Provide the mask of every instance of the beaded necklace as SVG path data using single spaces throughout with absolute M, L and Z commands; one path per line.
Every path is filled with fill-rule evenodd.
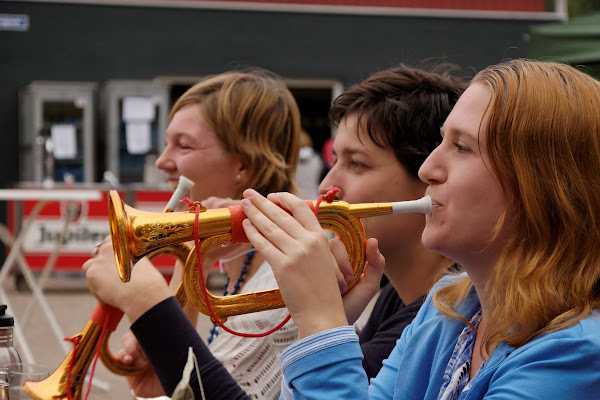
M 250 266 L 253 260 L 256 253 L 255 250 L 252 250 L 246 254 L 244 260 L 239 276 L 236 281 L 233 289 L 231 293 L 229 293 L 228 288 L 230 282 L 229 275 L 227 278 L 225 285 L 224 284 L 223 296 L 232 295 L 238 294 L 241 289 L 241 287 L 244 282 Z M 216 337 L 220 332 L 217 325 L 213 324 L 207 341 L 210 345 Z

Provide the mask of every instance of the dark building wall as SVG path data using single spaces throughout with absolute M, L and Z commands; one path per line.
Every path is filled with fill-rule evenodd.
M 402 62 L 414 64 L 426 59 L 434 59 L 459 64 L 469 73 L 489 64 L 526 54 L 524 36 L 532 21 L 508 20 L 317 14 L 168 8 L 103 6 L 0 1 L 0 13 L 28 14 L 31 28 L 26 32 L 0 31 L 0 158 L 4 161 L 0 173 L 0 185 L 4 186 L 18 179 L 18 90 L 34 80 L 103 81 L 110 79 L 150 79 L 159 76 L 199 76 L 234 68 L 256 65 L 270 69 L 285 77 L 338 79 L 347 84 L 357 81 L 373 71 Z

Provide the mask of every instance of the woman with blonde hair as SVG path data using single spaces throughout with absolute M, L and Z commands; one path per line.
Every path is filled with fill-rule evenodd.
M 421 242 L 427 247 L 459 263 L 466 273 L 443 278 L 434 287 L 412 324 L 406 328 L 379 374 L 369 384 L 361 366 L 361 354 L 356 333 L 348 326 L 334 272 L 336 267 L 313 212 L 301 201 L 291 194 L 272 194 L 268 199 L 249 189 L 242 203 L 248 218 L 244 223 L 246 234 L 255 247 L 270 261 L 287 306 L 298 327 L 301 339 L 282 353 L 285 386 L 284 398 L 314 399 L 347 398 L 439 399 L 593 399 L 600 394 L 600 215 L 600 83 L 567 65 L 521 60 L 516 60 L 481 70 L 458 101 L 442 127 L 443 141 L 424 163 L 419 173 L 433 202 L 433 211 L 427 216 Z M 278 205 L 292 211 L 286 214 Z
M 298 158 L 300 131 L 300 116 L 295 100 L 283 81 L 267 71 L 230 71 L 210 77 L 194 85 L 179 98 L 171 110 L 164 149 L 155 165 L 166 173 L 169 182 L 175 185 L 181 175 L 195 182 L 190 194 L 191 199 L 211 208 L 227 205 L 233 199 L 239 199 L 244 188 L 251 187 L 264 194 L 276 191 L 295 191 L 294 177 Z M 190 324 L 185 325 L 191 329 L 177 331 L 177 340 L 165 342 L 162 332 L 178 325 L 181 312 L 173 294 L 158 271 L 145 259 L 135 265 L 131 281 L 124 286 L 117 278 L 111 244 L 107 243 L 99 249 L 98 254 L 86 263 L 88 286 L 104 302 L 122 309 L 132 322 L 132 330 L 138 338 L 148 360 L 131 334 L 125 337 L 125 348 L 121 355 L 121 360 L 144 368 L 144 373 L 128 379 L 135 395 L 147 397 L 171 393 L 179 381 L 186 361 L 189 338 L 198 336 Z M 280 388 L 281 370 L 278 360 L 278 353 L 296 338 L 297 331 L 292 321 L 271 336 L 249 340 L 213 328 L 208 339 L 209 351 L 198 363 L 216 374 L 215 384 L 230 388 L 221 392 L 227 397 L 227 390 L 241 391 L 240 386 L 251 398 L 270 399 L 277 397 Z M 230 249 L 224 264 L 227 280 L 224 295 L 273 289 L 277 287 L 270 268 L 261 255 L 246 245 Z M 275 326 L 287 316 L 286 309 L 227 318 L 227 326 L 236 331 L 258 333 Z M 177 266 L 173 280 L 180 282 L 181 266 Z M 214 259 L 220 255 L 210 254 L 205 260 Z M 233 258 L 232 251 L 244 256 Z

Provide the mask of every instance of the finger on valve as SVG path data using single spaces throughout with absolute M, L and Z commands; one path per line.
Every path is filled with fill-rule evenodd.
M 306 202 L 293 194 L 285 192 L 278 193 L 272 193 L 267 196 L 267 199 L 276 204 L 281 208 L 290 212 L 296 221 L 306 229 L 315 232 L 324 232 L 320 225 L 320 224 L 312 209 L 308 206 Z M 253 191 L 252 190 L 249 196 L 254 197 L 254 194 L 259 194 Z

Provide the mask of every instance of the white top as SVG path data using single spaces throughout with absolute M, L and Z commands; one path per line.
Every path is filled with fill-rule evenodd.
M 97 190 L 65 189 L 0 189 L 0 200 L 27 200 L 50 201 L 86 201 L 101 200 L 102 192 Z
M 268 336 L 260 338 L 250 338 L 240 337 L 221 331 L 209 346 L 212 353 L 226 368 L 244 391 L 253 399 L 277 399 L 281 388 L 282 376 L 279 355 L 285 348 L 296 340 L 299 331 L 291 319 L 282 329 Z M 288 314 L 287 308 L 265 311 L 249 314 L 229 317 L 225 324 L 232 329 L 239 332 L 263 332 L 270 329 L 282 321 Z M 255 292 L 277 288 L 277 284 L 269 265 L 265 261 L 243 287 L 240 293 Z
M 319 155 L 310 147 L 304 147 L 300 149 L 299 160 L 297 166 L 295 178 L 298 188 L 298 196 L 303 199 L 313 200 L 317 198 L 319 194 L 319 185 L 323 168 L 323 163 Z

